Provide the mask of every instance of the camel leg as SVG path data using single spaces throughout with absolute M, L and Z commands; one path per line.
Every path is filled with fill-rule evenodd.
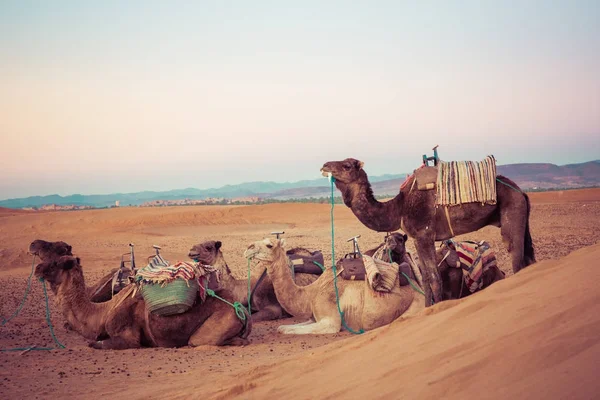
M 303 323 L 292 325 L 285 325 L 278 327 L 278 332 L 284 334 L 325 334 L 338 333 L 341 328 L 341 320 L 338 318 L 331 318 L 324 318 L 314 323 L 310 321 Z
M 519 226 L 514 220 L 515 216 L 508 212 L 504 212 L 501 216 L 501 236 L 509 254 L 510 254 L 512 262 L 513 272 L 516 273 L 524 267 L 524 227 Z
M 269 305 L 256 312 L 252 314 L 252 321 L 254 322 L 267 321 L 274 320 L 282 318 L 283 314 L 283 309 L 278 305 Z
M 423 267 L 423 273 L 424 289 L 426 297 L 426 306 L 430 306 L 434 303 L 442 302 L 442 283 L 439 271 L 436 264 L 435 243 L 433 239 L 428 237 L 422 238 L 417 237 L 415 240 L 415 246 Z
M 235 339 L 243 329 L 243 324 L 232 310 L 227 309 L 213 314 L 192 334 L 188 341 L 188 345 L 192 347 L 205 346 L 210 345 L 215 346 L 248 344 L 249 343 L 246 339 L 242 339 L 243 343 Z
M 141 336 L 139 330 L 129 328 L 125 330 L 120 332 L 116 335 L 105 340 L 98 341 L 90 343 L 90 347 L 97 349 L 103 349 L 120 350 L 132 348 L 138 348 L 142 346 L 140 342 Z

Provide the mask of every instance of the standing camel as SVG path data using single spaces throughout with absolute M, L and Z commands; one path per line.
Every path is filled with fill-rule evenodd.
M 534 250 L 529 228 L 530 203 L 527 195 L 520 190 L 515 183 L 505 177 L 497 175 L 497 204 L 466 203 L 459 206 L 449 207 L 444 211 L 438 211 L 435 205 L 436 190 L 421 191 L 413 189 L 412 182 L 408 182 L 393 199 L 386 202 L 379 202 L 375 198 L 362 162 L 355 159 L 349 158 L 342 161 L 333 161 L 325 163 L 321 170 L 325 176 L 330 172 L 335 179 L 335 185 L 341 192 L 345 204 L 367 228 L 380 232 L 389 232 L 401 229 L 414 239 L 417 252 L 424 269 L 423 274 L 427 306 L 442 300 L 442 282 L 436 263 L 435 241 L 445 240 L 457 235 L 473 232 L 489 224 L 501 228 L 501 235 L 511 257 L 514 273 L 535 262 Z M 413 173 L 409 180 L 416 179 Z

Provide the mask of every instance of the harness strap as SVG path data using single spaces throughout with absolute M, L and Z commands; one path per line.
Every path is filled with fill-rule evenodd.
M 452 227 L 450 218 L 448 208 L 446 205 L 444 208 L 445 209 L 445 213 L 449 229 L 453 238 L 455 235 L 455 234 Z

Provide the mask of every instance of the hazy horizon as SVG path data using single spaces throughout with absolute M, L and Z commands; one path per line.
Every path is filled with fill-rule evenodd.
M 404 4 L 389 1 L 348 3 L 305 1 L 295 5 L 272 2 L 204 2 L 195 5 L 184 2 L 59 2 L 39 3 L 3 1 L 0 10 L 0 199 L 52 194 L 94 194 L 216 187 L 252 181 L 290 182 L 317 178 L 323 162 L 351 157 L 362 160 L 369 175 L 408 173 L 419 166 L 422 154 L 439 144 L 441 157 L 447 160 L 477 160 L 493 153 L 499 164 L 546 162 L 563 165 L 600 159 L 600 8 L 600 1 L 528 1 L 514 5 L 492 1 L 435 2 Z

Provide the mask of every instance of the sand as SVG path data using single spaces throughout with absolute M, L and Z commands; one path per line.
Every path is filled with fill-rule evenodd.
M 113 398 L 234 398 L 366 398 L 427 398 L 432 397 L 457 398 L 595 398 L 600 384 L 594 375 L 599 356 L 600 321 L 597 260 L 600 255 L 600 189 L 575 191 L 532 193 L 531 228 L 539 263 L 513 276 L 498 229 L 491 227 L 459 237 L 489 241 L 497 251 L 500 266 L 510 277 L 465 300 L 440 303 L 417 316 L 356 337 L 345 331 L 335 335 L 291 336 L 277 334 L 276 326 L 298 322 L 290 319 L 255 324 L 248 347 L 223 347 L 215 350 L 171 349 L 143 349 L 120 351 L 99 351 L 88 348 L 85 339 L 63 327 L 64 321 L 51 300 L 52 319 L 59 340 L 67 346 L 65 350 L 0 353 L 0 398 L 96 398 L 107 395 Z M 32 259 L 25 252 L 33 239 L 65 240 L 81 258 L 87 280 L 94 281 L 109 269 L 118 266 L 121 254 L 128 251 L 127 243 L 135 242 L 138 265 L 152 252 L 151 244 L 161 245 L 166 259 L 184 260 L 190 246 L 206 239 L 222 240 L 225 257 L 240 279 L 245 273 L 246 261 L 241 254 L 247 245 L 274 230 L 284 229 L 289 245 L 323 249 L 328 264 L 331 260 L 328 204 L 275 204 L 262 206 L 235 206 L 140 208 L 33 213 L 0 212 L 0 287 L 0 316 L 7 317 L 16 309 L 24 291 Z M 0 348 L 53 344 L 45 322 L 43 295 L 39 281 L 33 281 L 31 294 L 20 315 L 0 329 Z M 344 239 L 360 233 L 363 250 L 378 244 L 383 236 L 364 228 L 344 205 L 336 205 L 336 258 L 352 248 Z

